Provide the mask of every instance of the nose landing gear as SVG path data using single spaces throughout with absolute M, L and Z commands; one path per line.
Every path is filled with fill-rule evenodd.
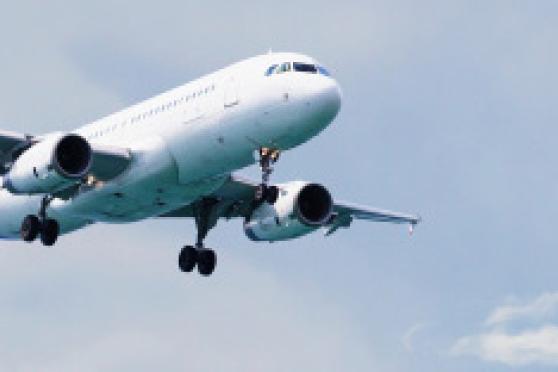
M 33 242 L 36 238 L 40 236 L 40 239 L 43 245 L 48 246 L 54 245 L 59 235 L 59 225 L 57 221 L 53 219 L 47 218 L 46 209 L 53 199 L 51 196 L 45 196 L 42 200 L 40 209 L 37 215 L 27 215 L 23 221 L 20 230 L 20 235 L 23 241 L 28 242 Z
M 270 177 L 273 171 L 272 165 L 279 159 L 280 151 L 276 149 L 264 148 L 260 148 L 259 153 L 259 163 L 262 174 L 262 182 L 256 189 L 254 197 L 255 204 L 258 205 L 264 202 L 268 202 L 270 204 L 274 204 L 278 197 L 279 191 L 277 187 L 268 185 Z

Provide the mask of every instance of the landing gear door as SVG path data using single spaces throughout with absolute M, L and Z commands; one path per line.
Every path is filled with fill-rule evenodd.
M 224 86 L 224 107 L 227 108 L 233 107 L 239 103 L 238 90 L 236 82 L 233 76 L 226 79 Z

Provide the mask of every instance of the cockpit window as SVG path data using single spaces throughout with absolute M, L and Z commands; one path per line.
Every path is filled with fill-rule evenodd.
M 311 73 L 317 73 L 317 69 L 315 65 L 311 64 L 302 63 L 298 62 L 293 63 L 293 65 L 295 71 Z
M 289 62 L 285 62 L 281 64 L 275 64 L 269 67 L 265 72 L 265 76 L 269 76 L 274 74 L 278 74 L 292 71 L 299 72 L 316 74 L 320 74 L 326 76 L 331 76 L 329 71 L 322 66 L 309 63 L 295 62 L 293 63 Z
M 270 66 L 266 72 L 265 75 L 268 76 L 274 73 L 275 68 L 279 65 L 275 64 L 271 66 Z
M 278 73 L 282 73 L 286 72 L 291 71 L 291 64 L 290 62 L 286 62 L 282 64 L 278 67 L 278 68 L 276 72 Z
M 317 68 L 320 74 L 327 76 L 331 76 L 329 72 L 325 67 L 321 66 L 317 66 Z

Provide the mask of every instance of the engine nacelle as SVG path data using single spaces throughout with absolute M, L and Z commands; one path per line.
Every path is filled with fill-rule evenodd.
M 324 186 L 318 184 L 296 181 L 277 186 L 279 190 L 278 198 L 274 204 L 263 203 L 254 210 L 250 218 L 244 224 L 244 231 L 249 238 L 255 241 L 277 241 L 293 239 L 309 233 L 326 224 L 330 221 L 332 215 L 333 203 L 330 193 Z
M 74 134 L 51 134 L 25 151 L 17 158 L 9 171 L 4 177 L 3 186 L 14 194 L 31 194 L 54 193 L 67 187 L 86 176 L 92 165 L 92 151 L 88 142 L 81 136 Z

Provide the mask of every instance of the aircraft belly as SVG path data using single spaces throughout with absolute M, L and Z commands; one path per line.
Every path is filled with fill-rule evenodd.
M 216 179 L 211 179 L 186 185 L 162 182 L 154 183 L 151 179 L 119 189 L 116 193 L 108 190 L 93 191 L 74 200 L 73 212 L 94 221 L 118 223 L 123 222 L 131 222 L 157 216 L 179 208 L 215 191 L 225 182 L 226 177 Z

